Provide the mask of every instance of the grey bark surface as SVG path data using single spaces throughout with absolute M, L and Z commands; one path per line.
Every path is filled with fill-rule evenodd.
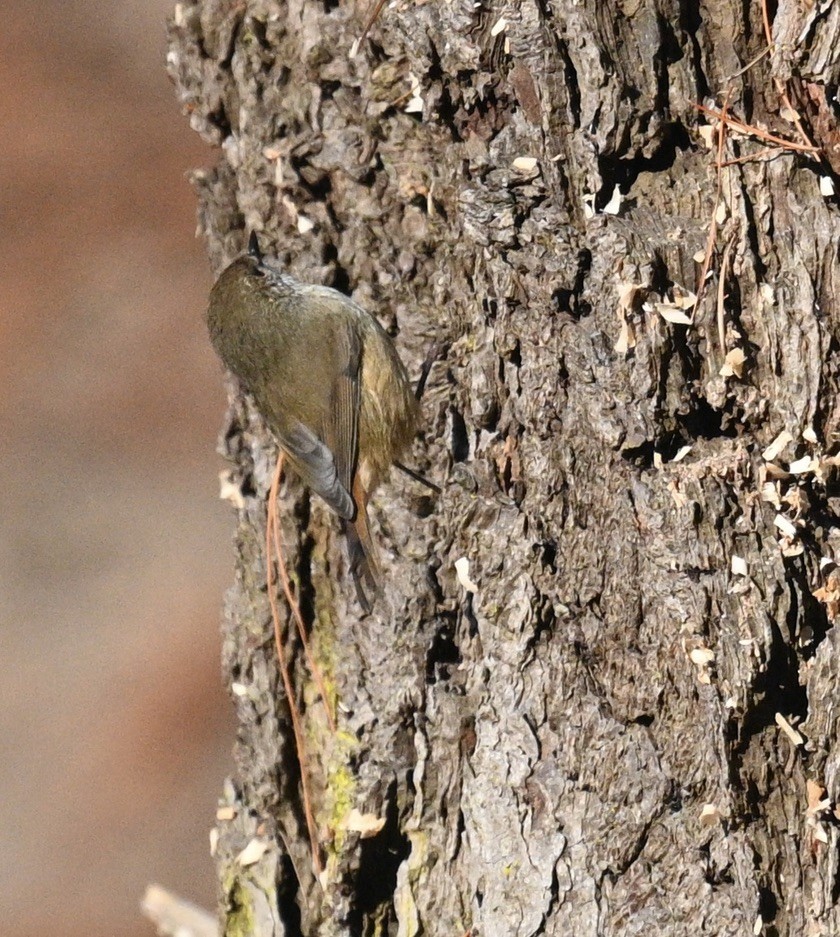
M 840 5 L 779 3 L 773 22 L 776 50 L 766 57 L 760 5 L 718 0 L 699 6 L 665 0 L 403 1 L 383 13 L 356 57 L 349 52 L 369 9 L 342 2 L 180 2 L 170 28 L 169 68 L 193 128 L 220 151 L 215 168 L 195 173 L 201 226 L 216 273 L 241 249 L 250 228 L 302 279 L 340 287 L 381 318 L 414 374 L 434 342 L 446 342 L 446 358 L 433 370 L 412 462 L 445 488 L 437 498 L 395 473 L 374 497 L 373 514 L 384 567 L 385 592 L 369 618 L 356 606 L 334 517 L 289 480 L 284 501 L 284 540 L 318 656 L 339 707 L 339 732 L 331 734 L 296 641 L 290 638 L 326 869 L 316 881 L 301 811 L 298 762 L 277 674 L 265 580 L 265 496 L 276 451 L 257 414 L 235 392 L 224 437 L 240 491 L 236 581 L 224 605 L 224 668 L 240 720 L 236 781 L 228 787 L 215 851 L 227 935 L 710 935 L 840 933 L 838 846 L 837 600 L 838 509 L 832 456 L 838 449 L 840 213 L 820 184 L 839 164 Z M 738 117 L 795 141 L 775 80 L 786 83 L 806 127 L 826 151 L 823 163 L 790 152 L 724 167 L 719 208 L 714 162 L 695 103 L 729 107 Z M 717 211 L 714 273 L 690 326 L 666 320 L 658 306 L 695 287 L 709 226 Z M 381 832 L 366 839 L 353 829 L 352 809 L 385 820 Z M 758 152 L 765 144 L 729 133 L 725 159 Z M 256 862 L 239 854 L 253 839 L 266 847 Z M 777 455 L 762 453 L 785 430 L 792 439 Z M 603 212 L 618 185 L 624 195 L 617 216 Z M 469 560 L 468 580 L 455 574 L 459 558 Z

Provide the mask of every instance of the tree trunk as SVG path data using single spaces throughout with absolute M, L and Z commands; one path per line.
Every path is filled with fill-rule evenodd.
M 240 718 L 237 779 L 226 792 L 215 849 L 226 935 L 633 935 L 839 934 L 837 636 L 832 627 L 840 598 L 838 503 L 832 481 L 838 433 L 840 262 L 839 178 L 840 4 L 783 2 L 769 13 L 776 47 L 768 56 L 761 4 L 715 0 L 701 7 L 667 0 L 401 1 L 383 11 L 355 57 L 350 50 L 369 9 L 331 0 L 179 3 L 171 28 L 170 69 L 193 127 L 221 151 L 216 168 L 196 173 L 201 226 L 216 272 L 242 248 L 249 228 L 303 280 L 334 285 L 381 317 L 414 373 L 435 341 L 448 349 L 432 373 L 412 462 L 445 488 L 437 498 L 395 472 L 373 501 L 386 587 L 369 618 L 356 605 L 335 519 L 290 478 L 284 498 L 284 542 L 318 660 L 338 704 L 339 727 L 331 733 L 298 644 L 289 636 L 325 871 L 316 878 L 301 807 L 299 760 L 278 678 L 265 580 L 265 496 L 276 451 L 257 414 L 234 393 L 223 449 L 235 462 L 237 576 L 225 602 L 224 665 Z M 806 136 L 824 151 L 819 158 L 729 128 L 721 144 L 699 103 L 803 146 Z M 712 270 L 696 308 L 691 306 L 711 226 Z M 380 833 L 363 832 L 367 814 L 385 821 Z

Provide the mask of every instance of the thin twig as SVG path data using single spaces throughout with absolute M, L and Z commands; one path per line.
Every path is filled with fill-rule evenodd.
M 767 161 L 778 158 L 785 154 L 783 149 L 775 147 L 766 147 L 758 152 L 727 160 L 722 165 L 724 168 L 735 165 L 739 165 L 751 162 L 760 161 Z
M 327 720 L 331 731 L 335 733 L 336 725 L 329 698 L 319 668 L 314 661 L 306 634 L 306 628 L 300 610 L 299 604 L 293 592 L 287 569 L 282 554 L 282 540 L 280 534 L 275 492 L 273 510 L 269 511 L 270 522 L 273 528 L 273 533 L 279 572 L 284 593 L 288 603 L 299 634 L 309 668 L 316 683 L 326 711 Z M 282 451 L 278 457 L 278 467 L 281 474 L 285 456 Z
M 725 122 L 732 129 L 743 134 L 756 137 L 786 149 L 798 152 L 815 153 L 820 151 L 819 147 L 807 144 L 800 144 L 772 134 L 758 127 L 745 123 L 722 112 L 718 112 L 713 109 L 694 103 L 694 107 L 706 115 Z
M 761 0 L 761 8 L 763 24 L 768 51 L 772 52 L 774 45 L 774 41 L 772 37 L 772 30 L 769 18 L 769 12 L 766 4 L 766 0 Z
M 741 76 L 751 69 L 760 61 L 765 57 L 770 54 L 771 50 L 769 46 L 768 46 L 759 53 L 742 68 L 736 72 L 730 77 L 729 82 L 733 79 Z
M 283 568 L 279 539 L 275 539 L 277 529 L 276 525 L 277 495 L 284 459 L 282 452 L 278 458 L 269 493 L 268 504 L 268 516 L 266 526 L 266 577 L 268 594 L 272 615 L 275 644 L 282 680 L 288 703 L 300 772 L 304 814 L 308 832 L 316 877 L 320 876 L 322 869 L 317 831 L 310 796 L 305 743 L 301 717 L 294 695 L 289 669 L 284 650 L 279 610 L 274 587 L 273 564 L 273 556 L 276 550 L 281 560 L 279 566 Z
M 696 293 L 696 297 L 691 316 L 692 325 L 700 307 L 705 291 L 706 278 L 711 265 L 717 231 L 717 214 L 722 194 L 722 160 L 726 134 L 727 122 L 726 118 L 729 101 L 732 91 L 731 86 L 724 100 L 718 132 L 718 143 L 716 159 L 716 173 L 717 179 L 715 203 L 707 241 L 706 250 Z
M 802 140 L 819 154 L 821 149 L 813 145 L 813 142 L 805 130 L 799 114 L 790 101 L 785 85 L 779 78 L 774 76 L 774 82 L 788 114 L 792 116 L 792 120 Z M 768 51 L 772 54 L 775 48 L 766 0 L 761 0 L 762 17 Z
M 358 49 L 367 36 L 369 32 L 385 4 L 386 0 L 376 0 L 371 12 L 359 37 L 354 43 L 354 48 Z
M 733 232 L 726 244 L 721 262 L 718 280 L 717 303 L 717 318 L 719 342 L 722 357 L 724 360 L 726 356 L 725 337 L 725 323 L 724 319 L 725 313 L 724 303 L 725 297 L 725 283 L 732 250 L 736 239 L 736 234 Z

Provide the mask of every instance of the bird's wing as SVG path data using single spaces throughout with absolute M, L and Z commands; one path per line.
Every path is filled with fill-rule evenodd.
M 324 413 L 322 427 L 323 439 L 333 454 L 338 479 L 347 493 L 352 492 L 357 460 L 358 426 L 361 395 L 361 366 L 362 350 L 360 338 L 356 330 L 343 326 L 337 332 L 333 346 L 335 375 L 329 394 L 329 402 Z
M 356 516 L 356 509 L 348 487 L 343 483 L 332 450 L 310 428 L 299 422 L 295 422 L 278 437 L 281 446 L 287 453 L 304 483 L 321 496 L 332 510 L 344 519 L 351 520 Z
M 299 420 L 274 423 L 278 439 L 305 484 L 322 497 L 331 509 L 346 520 L 355 520 L 357 509 L 351 494 L 357 458 L 358 423 L 360 400 L 361 341 L 356 331 L 342 324 L 329 334 L 330 348 L 324 350 L 333 354 L 331 367 L 320 371 L 330 376 L 329 386 L 317 388 L 317 398 L 305 423 Z M 301 367 L 306 368 L 306 361 L 301 361 Z

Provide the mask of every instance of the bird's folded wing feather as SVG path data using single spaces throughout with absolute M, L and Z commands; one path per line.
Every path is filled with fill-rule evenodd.
M 353 491 L 353 477 L 356 470 L 360 397 L 361 342 L 355 330 L 343 326 L 335 336 L 333 348 L 335 375 L 329 396 L 329 402 L 323 415 L 322 436 L 333 455 L 339 482 L 348 493 Z
M 321 496 L 332 510 L 344 519 L 351 520 L 355 517 L 356 509 L 348 488 L 341 481 L 333 454 L 329 447 L 317 437 L 314 432 L 298 421 L 278 438 L 282 447 L 286 451 L 305 484 Z
M 355 330 L 342 325 L 329 337 L 333 359 L 329 373 L 333 375 L 331 386 L 322 389 L 323 397 L 310 419 L 315 425 L 311 426 L 299 421 L 285 426 L 279 440 L 305 484 L 322 497 L 331 509 L 346 520 L 354 520 L 357 509 L 351 494 L 357 457 L 358 422 L 360 398 L 361 343 Z

